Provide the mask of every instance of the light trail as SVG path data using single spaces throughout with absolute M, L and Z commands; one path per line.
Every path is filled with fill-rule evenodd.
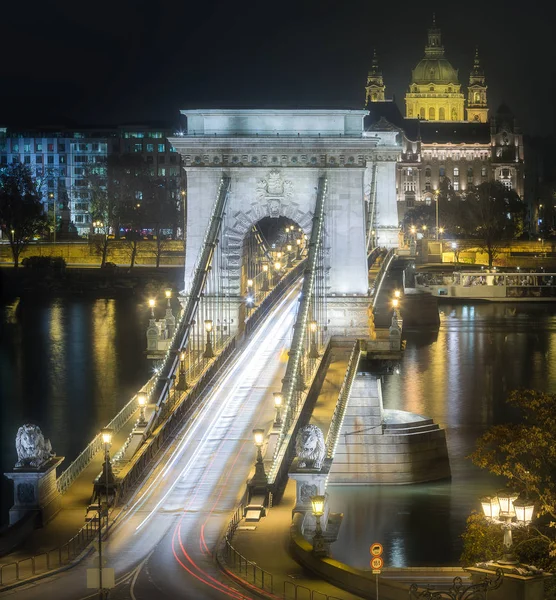
M 180 458 L 209 412 L 215 408 L 216 400 L 223 389 L 233 378 L 241 368 L 248 367 L 250 372 L 256 368 L 256 363 L 260 361 L 259 357 L 261 338 L 268 336 L 272 341 L 282 328 L 285 320 L 291 318 L 290 310 L 283 310 L 288 303 L 293 304 L 292 296 L 298 294 L 298 288 L 296 284 L 290 291 L 283 300 L 279 302 L 257 331 L 246 347 L 241 350 L 239 354 L 227 369 L 225 374 L 214 389 L 210 390 L 199 413 L 195 417 L 188 430 L 179 444 L 170 457 L 170 462 L 163 471 L 156 476 L 144 493 L 129 510 L 129 516 L 137 511 L 150 496 L 156 487 Z M 235 392 L 240 385 L 244 385 L 244 381 L 238 381 L 228 395 L 225 401 L 220 403 L 214 416 L 192 456 L 161 499 L 137 527 L 136 531 L 140 530 L 151 517 L 156 513 L 172 492 L 179 481 L 188 473 L 202 451 L 211 430 L 220 419 L 224 411 L 233 398 Z M 279 312 L 280 316 L 277 322 L 272 322 Z M 247 365 L 243 364 L 247 361 Z

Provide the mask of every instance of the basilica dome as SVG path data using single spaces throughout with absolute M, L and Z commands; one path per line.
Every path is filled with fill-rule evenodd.
M 443 84 L 441 85 L 452 84 L 459 85 L 458 73 L 446 58 L 430 58 L 426 57 L 420 61 L 412 72 L 412 84 L 422 85 L 431 84 Z

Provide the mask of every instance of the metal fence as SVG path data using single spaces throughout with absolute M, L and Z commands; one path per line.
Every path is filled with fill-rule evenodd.
M 60 546 L 39 554 L 16 561 L 0 565 L 0 586 L 5 586 L 26 580 L 36 575 L 43 574 L 68 564 L 84 550 L 90 542 L 98 536 L 99 527 L 97 522 L 89 522 L 81 528 L 77 534 L 66 543 Z
M 95 437 L 66 469 L 61 473 L 56 482 L 57 488 L 59 493 L 64 493 L 89 464 L 97 453 L 103 448 L 102 436 L 99 432 Z M 114 434 L 120 431 L 127 422 L 138 409 L 137 398 L 135 394 L 129 401 L 106 426 L 113 430 Z M 144 391 L 150 390 L 154 384 L 155 378 L 151 378 L 144 387 Z
M 361 341 L 357 339 L 351 352 L 346 371 L 339 393 L 338 398 L 331 422 L 326 441 L 326 454 L 327 458 L 333 458 L 334 456 L 344 418 L 345 410 L 351 390 L 352 384 L 356 374 L 361 354 Z

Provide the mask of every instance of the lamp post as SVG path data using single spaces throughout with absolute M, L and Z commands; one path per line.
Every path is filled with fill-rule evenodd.
M 506 554 L 497 562 L 502 565 L 515 565 L 519 562 L 513 554 L 511 550 L 513 544 L 512 533 L 513 528 L 525 526 L 530 523 L 533 517 L 534 508 L 534 504 L 526 499 L 519 501 L 517 493 L 505 490 L 501 490 L 496 496 L 489 496 L 485 497 L 480 500 L 484 514 L 487 520 L 502 526 L 504 533 L 503 543 L 506 548 Z
M 56 243 L 56 207 L 55 202 L 54 195 L 53 191 L 48 193 L 49 200 L 53 201 L 52 202 L 53 208 L 53 243 Z
M 423 233 L 424 231 L 423 235 L 425 236 L 427 231 L 427 225 L 423 225 L 422 227 Z
M 261 291 L 263 292 L 267 292 L 269 291 L 268 270 L 268 264 L 263 264 L 262 268 L 263 272 L 263 281 Z
M 439 238 L 439 200 L 440 190 L 436 188 L 435 193 L 435 208 L 436 230 L 436 239 L 438 242 Z
M 301 256 L 301 250 L 302 252 L 301 244 L 301 240 L 299 237 L 297 240 L 296 238 L 297 251 L 296 256 L 296 260 L 300 260 Z
M 288 268 L 291 264 L 291 258 L 292 246 L 291 244 L 287 244 L 286 248 L 287 252 L 286 257 L 286 265 Z
M 309 322 L 309 326 L 311 338 L 310 345 L 309 358 L 314 359 L 318 358 L 319 356 L 316 340 L 316 336 L 317 330 L 318 325 L 316 320 L 312 320 Z
M 151 310 L 151 315 L 154 320 L 155 316 L 154 309 L 156 305 L 156 301 L 153 297 L 148 300 L 148 304 Z
M 203 358 L 210 359 L 215 357 L 212 346 L 211 335 L 212 330 L 213 326 L 213 321 L 209 319 L 204 321 L 205 329 L 207 334 L 207 338 L 205 350 L 203 354 Z
M 137 401 L 140 408 L 140 415 L 138 424 L 141 426 L 145 426 L 147 423 L 145 417 L 145 408 L 147 401 L 146 395 L 141 393 L 137 396 Z
M 274 398 L 274 405 L 276 410 L 276 414 L 274 424 L 276 426 L 280 426 L 282 423 L 281 416 L 282 398 L 282 394 L 279 392 L 274 392 L 273 396 Z
M 178 380 L 176 388 L 181 391 L 186 391 L 188 387 L 186 379 L 185 362 L 186 354 L 183 350 L 180 354 L 179 375 Z
M 280 274 L 281 266 L 282 268 L 281 262 L 277 261 L 274 263 L 275 275 L 275 281 L 278 282 L 280 278 Z
M 255 469 L 255 474 L 251 481 L 251 485 L 255 488 L 266 488 L 268 481 L 267 476 L 265 472 L 262 454 L 262 447 L 264 440 L 264 429 L 253 429 L 254 443 L 257 449 Z
M 165 296 L 167 300 L 167 307 L 170 308 L 171 308 L 171 302 L 170 302 L 172 295 L 172 290 L 169 288 L 165 290 Z
M 444 232 L 444 228 L 442 227 L 441 226 L 438 230 L 440 238 L 441 239 L 442 239 L 442 235 Z
M 325 496 L 321 495 L 311 496 L 312 512 L 316 519 L 315 534 L 313 538 L 313 554 L 316 556 L 326 556 L 328 554 L 325 541 L 322 533 L 321 518 L 324 514 Z

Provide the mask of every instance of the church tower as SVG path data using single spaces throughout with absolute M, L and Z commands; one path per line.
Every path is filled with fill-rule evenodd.
M 438 121 L 464 121 L 464 97 L 458 77 L 458 72 L 445 57 L 444 48 L 442 44 L 441 31 L 433 17 L 432 25 L 428 30 L 428 41 L 425 47 L 425 55 L 412 72 L 412 79 L 408 91 L 405 96 L 406 110 L 406 117 L 423 120 Z
M 377 55 L 375 49 L 373 57 L 372 66 L 368 74 L 366 88 L 366 105 L 367 105 L 373 102 L 385 102 L 385 86 L 383 80 L 382 72 L 379 67 Z
M 484 72 L 480 64 L 478 49 L 476 49 L 474 61 L 474 65 L 470 74 L 468 90 L 467 120 L 470 121 L 485 123 L 488 121 L 487 89 Z

